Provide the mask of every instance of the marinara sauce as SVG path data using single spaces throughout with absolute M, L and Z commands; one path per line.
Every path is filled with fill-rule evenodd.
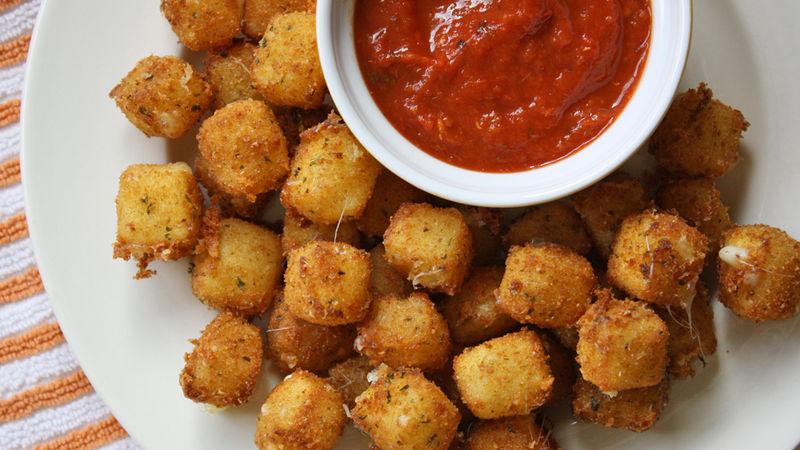
M 357 0 L 354 29 L 356 48 L 361 69 L 373 98 L 389 121 L 411 142 L 435 157 L 460 167 L 487 172 L 512 172 L 542 166 L 574 153 L 601 134 L 623 109 L 635 88 L 648 53 L 652 23 L 650 0 Z

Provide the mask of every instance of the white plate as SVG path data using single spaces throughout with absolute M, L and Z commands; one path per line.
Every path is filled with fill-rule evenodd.
M 131 435 L 148 449 L 252 448 L 255 415 L 268 383 L 263 381 L 252 403 L 225 413 L 209 414 L 182 396 L 178 381 L 184 351 L 213 314 L 191 296 L 186 262 L 155 265 L 159 275 L 146 281 L 133 282 L 134 264 L 111 260 L 115 223 L 114 201 L 119 173 L 129 164 L 190 159 L 193 136 L 174 143 L 147 138 L 127 122 L 106 94 L 137 60 L 149 54 L 184 54 L 159 11 L 159 0 L 47 0 L 32 42 L 23 114 L 23 180 L 27 198 L 27 217 L 42 277 L 65 335 L 93 384 Z M 738 221 L 771 223 L 800 238 L 800 214 L 795 207 L 800 189 L 800 154 L 797 135 L 800 124 L 800 90 L 797 85 L 800 48 L 800 3 L 795 0 L 756 2 L 749 0 L 698 0 L 696 7 L 694 42 L 684 87 L 706 79 L 721 98 L 740 107 L 753 125 L 745 138 L 745 161 L 723 180 L 724 196 Z M 757 326 L 744 322 L 716 304 L 719 349 L 707 368 L 691 381 L 675 383 L 671 401 L 658 425 L 648 433 L 636 434 L 583 424 L 558 423 L 555 433 L 563 448 L 621 448 L 788 449 L 800 440 L 800 331 L 797 320 Z M 340 447 L 356 449 L 357 433 L 351 432 Z

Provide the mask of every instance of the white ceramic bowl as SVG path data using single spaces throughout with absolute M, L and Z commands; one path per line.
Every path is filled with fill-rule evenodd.
M 384 116 L 370 95 L 357 61 L 353 32 L 353 15 L 355 0 L 317 0 L 317 33 L 321 63 L 331 95 L 342 117 L 360 141 L 381 164 L 410 183 L 434 195 L 460 203 L 491 207 L 513 207 L 542 203 L 572 194 L 602 179 L 630 157 L 647 139 L 663 116 L 673 97 L 685 65 L 691 34 L 691 0 L 652 0 L 653 27 L 649 57 L 638 87 L 623 112 L 600 137 L 570 157 L 544 167 L 516 173 L 483 173 L 454 166 L 433 157 L 418 148 L 399 133 Z

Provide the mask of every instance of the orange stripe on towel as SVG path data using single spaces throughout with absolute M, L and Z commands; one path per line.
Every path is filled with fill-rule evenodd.
M 0 282 L 0 305 L 17 301 L 33 296 L 44 291 L 43 284 L 37 267 L 31 267 L 22 273 L 5 279 Z
M 5 126 L 18 122 L 20 118 L 20 109 L 21 103 L 19 99 L 13 99 L 0 104 L 0 127 Z
M 65 377 L 57 379 L 22 392 L 4 400 L 0 400 L 0 421 L 9 421 L 21 419 L 40 409 L 62 405 L 70 401 L 93 391 L 91 384 L 82 371 L 78 371 Z
M 0 340 L 0 364 L 12 360 L 39 353 L 64 342 L 64 337 L 57 323 L 47 323 L 35 327 L 21 334 L 13 336 Z
M 10 9 L 20 4 L 22 0 L 0 0 L 0 12 Z
M 63 436 L 35 447 L 35 450 L 61 450 L 84 449 L 94 449 L 123 438 L 127 437 L 127 433 L 114 417 L 109 417 Z
M 24 213 L 19 213 L 10 217 L 0 223 L 0 245 L 6 245 L 16 241 L 27 236 L 28 232 L 26 217 Z
M 0 68 L 7 67 L 18 64 L 26 60 L 29 48 L 31 38 L 31 34 L 27 34 L 2 44 L 0 44 Z
M 0 163 L 0 188 L 4 188 L 16 184 L 20 182 L 20 159 L 16 157 Z

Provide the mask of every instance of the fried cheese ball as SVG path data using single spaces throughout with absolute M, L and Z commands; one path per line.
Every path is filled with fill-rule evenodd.
M 253 86 L 250 74 L 251 67 L 253 63 L 255 46 L 247 42 L 238 42 L 222 51 L 208 53 L 204 61 L 206 72 L 206 80 L 210 85 L 215 97 L 215 107 L 218 109 L 236 101 L 248 99 L 260 99 L 260 96 Z
M 284 217 L 282 240 L 283 253 L 286 255 L 293 250 L 297 249 L 312 241 L 333 241 L 347 243 L 355 247 L 361 246 L 361 236 L 358 230 L 352 222 L 342 222 L 338 227 L 334 225 L 319 225 L 312 222 L 295 212 L 288 209 Z
M 462 213 L 472 236 L 472 246 L 474 255 L 473 260 L 473 264 L 478 265 L 490 265 L 501 264 L 505 257 L 504 249 L 502 245 L 501 230 L 502 212 L 497 209 L 477 207 L 456 204 L 454 207 Z
M 262 406 L 256 425 L 255 444 L 260 450 L 328 450 L 333 448 L 342 432 L 346 421 L 342 397 L 332 386 L 316 375 L 302 370 L 298 370 L 284 379 L 269 395 Z
M 597 386 L 605 393 L 610 394 L 625 390 L 653 386 L 661 382 L 664 377 L 668 361 L 669 330 L 663 320 L 645 304 L 628 300 L 616 300 L 608 290 L 598 291 L 598 299 L 578 322 L 579 340 L 577 346 L 577 358 L 583 378 Z
M 332 114 L 326 121 L 313 128 L 303 132 L 300 143 L 291 162 L 290 174 L 282 190 L 280 200 L 284 207 L 291 209 L 315 223 L 322 225 L 331 225 L 356 219 L 361 216 L 373 191 L 377 179 L 382 169 L 379 163 L 365 150 L 338 116 Z
M 356 222 L 357 226 L 367 237 L 382 237 L 389 225 L 391 216 L 397 211 L 402 204 L 409 203 L 423 202 L 427 199 L 428 195 L 404 181 L 389 171 L 384 169 L 377 179 L 374 190 L 360 217 Z
M 128 260 L 132 258 L 138 261 L 139 270 L 135 278 L 146 278 L 156 273 L 147 269 L 148 262 L 155 260 L 176 260 L 191 254 L 200 237 L 203 206 L 203 199 L 198 185 L 187 164 L 181 162 L 170 164 L 141 164 L 129 166 L 120 176 L 118 193 L 116 198 L 117 228 L 113 254 L 114 258 Z
M 244 0 L 243 24 L 243 33 L 252 39 L 258 40 L 262 38 L 273 18 L 278 15 L 292 12 L 307 11 L 314 12 L 317 0 Z
M 524 330 L 487 341 L 477 346 L 468 348 L 455 358 L 453 363 L 454 375 L 462 400 L 476 417 L 483 419 L 489 419 L 527 414 L 546 403 L 550 397 L 554 381 L 548 362 L 548 356 L 538 336 L 534 331 Z
M 326 85 L 317 51 L 316 23 L 315 14 L 308 12 L 294 12 L 274 16 L 256 50 L 252 73 L 254 85 L 269 104 L 279 107 L 296 107 L 306 109 L 315 109 L 322 105 L 326 91 Z
M 734 227 L 724 234 L 718 258 L 718 269 L 720 284 L 719 300 L 740 317 L 757 322 L 791 318 L 800 312 L 800 243 L 781 230 L 764 225 L 747 225 Z
M 410 280 L 414 286 L 421 286 L 431 291 L 452 295 L 456 293 L 466 276 L 473 256 L 472 239 L 470 231 L 462 214 L 455 208 L 438 208 L 424 204 L 403 204 L 392 217 L 384 236 L 384 243 L 387 261 Z
M 451 297 L 444 299 L 440 304 L 440 310 L 448 324 L 454 342 L 464 345 L 473 345 L 489 339 L 501 336 L 516 326 L 517 322 L 500 309 L 494 292 L 499 288 L 504 272 L 502 267 L 475 267 L 458 293 Z
M 655 424 L 668 401 L 669 393 L 669 380 L 666 378 L 654 386 L 623 391 L 614 396 L 605 395 L 598 387 L 580 377 L 574 386 L 573 413 L 576 418 L 582 421 L 596 423 L 606 427 L 626 429 L 631 431 L 640 432 L 648 430 Z
M 656 129 L 649 143 L 649 150 L 655 157 L 660 166 L 677 176 L 719 178 L 738 162 L 741 138 L 749 126 L 741 112 L 715 99 L 712 91 L 704 84 L 700 84 L 697 88 L 678 95 L 660 126 Z
M 690 226 L 681 217 L 655 210 L 649 210 L 626 218 L 620 227 L 612 249 L 612 254 L 609 260 L 607 276 L 611 283 L 633 297 L 650 303 L 686 307 L 696 294 L 696 285 L 704 266 L 705 257 L 708 247 L 708 239 L 696 229 Z
M 577 367 L 575 362 L 574 355 L 552 337 L 545 333 L 540 333 L 539 336 L 542 344 L 548 356 L 548 363 L 554 378 L 552 393 L 547 404 L 551 405 L 555 404 L 564 399 L 571 397 L 573 386 L 577 377 Z
M 289 161 L 286 141 L 274 115 L 268 106 L 260 101 L 249 99 L 232 103 L 216 111 L 213 116 L 204 121 L 197 136 L 199 153 L 198 164 L 198 175 L 205 186 L 213 193 L 219 193 L 241 199 L 247 202 L 256 203 L 260 195 L 276 189 L 288 172 Z
M 480 421 L 471 427 L 467 441 L 466 450 L 556 450 L 560 448 L 553 438 L 550 430 L 540 425 L 532 415 L 519 415 L 499 419 Z
M 267 332 L 267 352 L 271 361 L 284 373 L 289 373 L 297 369 L 301 369 L 316 373 L 323 373 L 335 363 L 345 359 L 354 354 L 353 344 L 356 334 L 355 326 L 341 326 L 331 327 L 313 324 L 302 320 L 294 316 L 283 299 L 279 298 L 270 313 Z
M 205 231 L 204 245 L 198 247 L 192 271 L 192 289 L 194 294 L 207 305 L 220 310 L 226 310 L 248 316 L 261 315 L 268 309 L 279 286 L 283 268 L 283 261 L 279 237 L 268 229 L 234 218 L 222 220 Z
M 371 260 L 372 266 L 370 287 L 374 296 L 395 295 L 403 297 L 408 296 L 413 290 L 411 283 L 401 274 L 394 269 L 386 260 L 384 245 L 378 245 L 369 252 Z
M 180 376 L 180 382 L 185 396 L 194 401 L 208 404 L 221 408 L 243 404 L 252 394 L 263 360 L 263 344 L 259 329 L 242 318 L 227 312 L 222 312 L 203 330 L 200 339 L 190 341 L 194 346 L 192 352 L 185 355 L 186 364 Z
M 405 368 L 394 371 L 383 364 L 371 377 L 375 380 L 356 400 L 356 405 L 351 414 L 356 426 L 369 435 L 381 450 L 447 450 L 455 436 L 460 419 L 460 414 L 444 393 L 432 382 L 426 379 L 419 370 Z
M 368 376 L 374 368 L 367 358 L 362 356 L 357 356 L 341 362 L 329 368 L 327 381 L 335 388 L 339 391 L 348 407 L 353 408 L 355 405 L 355 399 L 369 387 Z
M 357 351 L 370 359 L 374 366 L 383 363 L 395 368 L 404 367 L 415 367 L 429 372 L 441 369 L 448 361 L 452 344 L 447 324 L 425 293 L 416 292 L 405 298 L 392 295 L 376 298 L 372 303 L 369 313 L 359 327 L 355 345 Z
M 234 38 L 239 34 L 242 15 L 242 5 L 240 0 L 161 0 L 161 7 L 162 12 L 183 45 L 192 50 L 197 51 L 218 49 L 228 46 Z
M 213 95 L 211 87 L 187 62 L 172 56 L 161 57 L 149 56 L 139 61 L 133 69 L 110 91 L 109 95 L 132 124 L 148 136 L 159 136 L 175 139 L 185 134 L 203 115 L 213 102 Z
M 530 243 L 552 243 L 561 245 L 569 248 L 580 255 L 586 255 L 592 250 L 592 243 L 580 217 L 573 208 L 562 202 L 554 202 L 532 208 L 522 216 L 514 220 L 504 238 L 506 246 L 523 245 Z
M 329 105 L 324 105 L 320 108 L 307 110 L 299 108 L 282 108 L 275 111 L 277 117 L 289 145 L 289 151 L 290 155 L 294 155 L 295 150 L 299 143 L 301 134 L 306 130 L 312 128 L 325 121 L 333 110 Z
M 733 225 L 727 206 L 722 203 L 719 191 L 716 187 L 712 179 L 676 179 L 670 181 L 660 189 L 657 195 L 657 201 L 660 207 L 666 210 L 674 210 L 691 225 L 695 227 L 708 238 L 712 252 L 716 252 L 719 247 L 719 243 L 723 233 Z
M 608 178 L 572 196 L 572 203 L 578 213 L 582 218 L 588 232 L 601 256 L 606 260 L 610 255 L 614 238 L 620 225 L 625 218 L 630 215 L 651 207 L 652 203 L 642 185 L 638 180 L 620 174 Z
M 567 247 L 554 244 L 530 244 L 523 247 L 515 246 L 511 248 L 506 263 L 506 268 L 500 285 L 496 292 L 499 308 L 517 321 L 548 328 L 556 328 L 574 325 L 590 305 L 593 291 L 598 283 L 590 262 Z
M 669 328 L 669 344 L 668 349 L 669 361 L 668 372 L 676 378 L 689 378 L 695 374 L 694 363 L 699 360 L 705 366 L 705 359 L 715 353 L 717 345 L 713 319 L 713 313 L 707 288 L 702 283 L 698 283 L 697 295 L 691 305 L 691 314 L 687 314 L 685 310 L 675 307 L 666 307 L 656 308 L 656 311 Z
M 292 313 L 300 319 L 320 325 L 333 326 L 359 322 L 365 317 L 369 308 L 371 297 L 369 292 L 371 267 L 369 254 L 348 244 L 322 241 L 312 241 L 300 248 L 289 252 L 287 268 L 285 272 L 285 300 Z

